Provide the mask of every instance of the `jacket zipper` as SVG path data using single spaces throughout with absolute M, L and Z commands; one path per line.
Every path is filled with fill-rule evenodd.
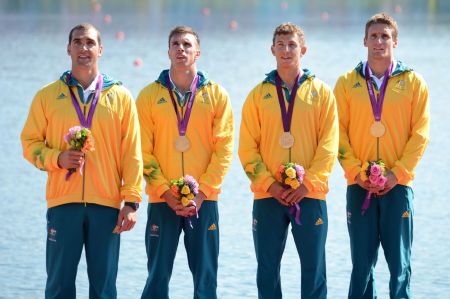
M 83 201 L 85 208 L 86 206 L 86 202 L 84 197 L 85 189 L 85 181 L 86 163 L 86 156 L 84 153 L 84 166 L 82 172 L 83 173 L 82 178 L 82 203 Z M 85 117 L 86 115 L 86 105 L 84 102 L 84 111 L 83 113 Z

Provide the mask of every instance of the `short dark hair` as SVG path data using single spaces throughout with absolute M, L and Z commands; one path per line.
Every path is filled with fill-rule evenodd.
M 170 31 L 168 40 L 169 46 L 170 48 L 170 41 L 173 36 L 180 34 L 192 34 L 195 38 L 198 45 L 199 47 L 200 45 L 200 39 L 197 33 L 191 27 L 185 26 L 177 26 Z
M 287 23 L 283 23 L 276 27 L 273 34 L 273 44 L 275 44 L 275 42 L 276 36 L 281 35 L 296 34 L 298 38 L 301 45 L 303 46 L 305 43 L 304 32 L 300 27 L 295 24 L 290 22 L 285 22 Z
M 69 34 L 69 44 L 70 44 L 72 40 L 73 32 L 79 30 L 85 31 L 90 29 L 94 29 L 96 31 L 97 35 L 97 40 L 99 45 L 101 45 L 101 38 L 99 30 L 93 25 L 89 23 L 81 23 L 72 28 Z
M 380 13 L 373 15 L 367 22 L 365 28 L 365 37 L 367 40 L 369 27 L 375 24 L 385 24 L 389 26 L 392 30 L 392 37 L 396 40 L 398 36 L 398 27 L 396 21 L 391 16 L 386 13 Z

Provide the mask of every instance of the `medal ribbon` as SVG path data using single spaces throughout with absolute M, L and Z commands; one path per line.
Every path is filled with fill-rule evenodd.
M 93 100 L 91 106 L 89 110 L 88 116 L 86 119 L 77 100 L 72 90 L 69 85 L 69 90 L 70 92 L 73 105 L 74 106 L 78 116 L 81 126 L 90 129 L 92 125 L 93 116 L 99 99 L 100 92 L 102 87 L 103 79 L 101 73 L 98 77 L 98 81 L 97 82 Z M 71 75 L 68 76 L 68 81 L 70 81 L 71 77 Z
M 92 125 L 93 116 L 99 99 L 100 93 L 102 87 L 103 79 L 102 75 L 100 74 L 97 81 L 94 96 L 88 115 L 87 120 L 85 117 L 77 100 L 75 95 L 69 85 L 68 87 L 71 97 L 72 102 L 75 109 L 77 113 L 78 118 L 82 127 L 90 129 Z M 69 169 L 65 178 L 67 182 L 70 177 L 75 171 L 75 169 Z M 84 168 L 84 160 L 79 169 L 81 175 Z M 71 78 L 71 74 L 68 74 L 67 81 L 69 82 Z
M 288 110 L 286 113 L 286 108 L 283 94 L 281 84 L 281 80 L 277 72 L 275 79 L 278 98 L 281 110 L 281 114 L 283 123 L 284 132 L 290 132 L 291 122 L 292 121 L 293 109 L 296 96 L 297 90 L 299 86 L 299 82 L 298 82 L 300 74 L 297 75 L 292 91 L 290 95 L 290 99 L 288 105 Z
M 301 209 L 299 203 L 296 203 L 295 205 L 290 208 L 290 214 L 296 215 L 295 216 L 294 218 L 297 225 L 302 225 L 301 221 L 300 220 L 300 215 Z
M 380 121 L 381 119 L 382 108 L 383 104 L 388 81 L 392 73 L 393 64 L 391 61 L 390 67 L 385 72 L 382 84 L 380 88 L 380 93 L 377 101 L 369 72 L 369 64 L 367 61 L 365 69 L 365 79 L 368 90 L 372 108 L 373 114 L 376 121 Z
M 168 85 L 167 83 L 167 85 L 173 106 L 176 113 L 178 123 L 178 127 L 179 135 L 183 137 L 186 133 L 187 128 L 190 116 L 197 90 L 197 83 L 199 79 L 199 75 L 195 75 L 194 79 L 190 87 L 191 95 L 187 103 L 186 110 L 186 111 L 182 120 L 179 112 L 173 94 L 173 90 L 171 84 L 171 80 L 168 73 L 167 78 Z

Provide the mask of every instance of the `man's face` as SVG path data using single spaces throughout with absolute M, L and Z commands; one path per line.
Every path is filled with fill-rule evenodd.
M 397 45 L 397 39 L 393 37 L 393 30 L 386 24 L 378 23 L 370 26 L 368 29 L 367 37 L 365 37 L 364 42 L 364 46 L 368 48 L 368 57 L 375 59 L 393 59 L 393 50 Z
M 200 56 L 200 50 L 194 35 L 187 33 L 177 34 L 171 37 L 169 44 L 169 48 L 168 53 L 170 61 L 173 66 L 185 66 L 187 67 L 193 65 Z
M 306 53 L 306 47 L 301 44 L 297 35 L 293 33 L 294 34 L 280 34 L 275 37 L 275 41 L 271 48 L 272 53 L 275 57 L 277 62 L 277 67 L 284 67 L 289 68 L 294 67 L 298 68 L 300 65 L 300 60 L 302 55 Z
M 67 53 L 71 56 L 72 62 L 72 66 L 87 67 L 96 67 L 98 59 L 102 53 L 102 46 L 98 42 L 98 38 L 96 30 L 92 28 L 85 30 L 77 30 L 73 31 L 72 35 L 72 39 L 70 43 L 67 47 Z

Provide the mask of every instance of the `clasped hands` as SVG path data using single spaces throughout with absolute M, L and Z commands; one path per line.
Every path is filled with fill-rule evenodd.
M 183 206 L 181 202 L 171 191 L 172 190 L 167 190 L 162 196 L 166 201 L 166 202 L 169 206 L 176 214 L 176 215 L 184 217 L 190 217 L 196 215 L 197 213 L 200 209 L 203 202 L 206 198 L 205 194 L 201 191 L 199 189 L 199 193 L 194 197 L 193 201 L 195 201 L 196 207 L 192 204 L 191 204 L 187 206 Z
M 276 181 L 269 187 L 268 191 L 279 203 L 285 206 L 292 206 L 300 202 L 307 194 L 308 190 L 304 184 L 302 184 L 296 189 L 286 187 Z
M 357 175 L 355 179 L 356 183 L 363 188 L 372 193 L 376 195 L 381 196 L 385 195 L 387 193 L 398 184 L 398 181 L 396 177 L 393 172 L 388 172 L 386 176 L 387 180 L 384 186 L 382 187 L 381 187 L 376 184 L 372 184 L 369 180 L 365 181 L 362 180 L 360 174 Z

